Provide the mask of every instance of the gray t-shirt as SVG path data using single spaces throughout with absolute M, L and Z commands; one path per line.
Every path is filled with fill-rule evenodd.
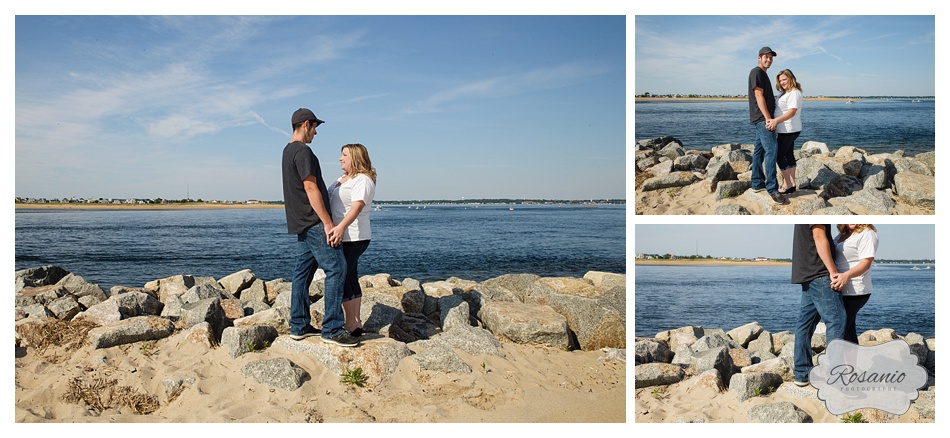
M 285 212 L 289 234 L 301 234 L 311 227 L 322 222 L 310 204 L 309 199 L 303 185 L 304 179 L 311 175 L 315 176 L 317 185 L 321 193 L 325 208 L 330 205 L 328 192 L 322 174 L 318 159 L 313 153 L 310 147 L 301 142 L 291 142 L 283 149 L 282 164 L 282 174 Z
M 796 224 L 794 227 L 793 244 L 792 265 L 792 276 L 791 283 L 796 284 L 802 284 L 823 276 L 831 276 L 829 272 L 818 254 L 817 248 L 811 229 L 814 224 Z M 835 252 L 831 232 L 831 226 L 827 224 L 823 225 L 828 243 L 828 248 L 831 254 L 833 261 Z

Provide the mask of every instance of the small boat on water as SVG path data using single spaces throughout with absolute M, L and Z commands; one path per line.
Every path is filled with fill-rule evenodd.
M 919 267 L 915 265 L 915 266 L 912 267 L 911 270 L 921 270 L 921 268 L 919 268 Z
M 915 99 L 910 102 L 914 103 L 921 103 L 921 100 L 919 99 Z

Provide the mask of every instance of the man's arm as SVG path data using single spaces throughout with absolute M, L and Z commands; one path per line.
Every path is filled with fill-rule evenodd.
M 305 192 L 307 193 L 308 199 L 312 208 L 318 216 L 323 224 L 329 241 L 331 232 L 334 226 L 332 218 L 324 204 L 322 195 L 317 185 L 315 175 L 310 175 L 304 179 L 303 184 Z
M 757 105 L 761 113 L 765 116 L 767 129 L 771 130 L 775 130 L 774 123 L 772 120 L 772 114 L 768 110 L 764 95 L 764 90 L 760 87 L 754 87 L 754 94 L 756 99 Z
M 838 276 L 838 272 L 833 257 L 830 244 L 825 231 L 824 225 L 813 225 L 811 228 L 813 237 L 819 256 L 833 279 Z

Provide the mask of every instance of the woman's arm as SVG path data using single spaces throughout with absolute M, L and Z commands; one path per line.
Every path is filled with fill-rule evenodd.
M 858 264 L 846 271 L 839 274 L 837 278 L 832 283 L 833 290 L 837 284 L 841 289 L 846 285 L 849 280 L 862 275 L 869 270 L 875 257 L 870 257 L 859 260 Z
M 774 123 L 781 123 L 793 117 L 797 112 L 798 108 L 792 108 L 790 109 L 780 116 L 773 119 Z

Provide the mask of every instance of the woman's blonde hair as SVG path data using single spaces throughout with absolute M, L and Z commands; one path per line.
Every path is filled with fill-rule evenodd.
M 355 174 L 362 173 L 367 175 L 375 184 L 377 176 L 376 171 L 372 166 L 369 154 L 364 145 L 357 143 L 352 144 L 347 144 L 342 147 L 341 150 L 346 149 L 349 151 L 351 159 L 351 174 Z
M 782 88 L 780 83 L 779 78 L 783 74 L 787 76 L 789 80 L 789 87 L 792 89 L 796 89 L 803 93 L 801 84 L 797 82 L 797 80 L 793 73 L 788 69 L 783 69 L 776 77 L 776 89 L 779 91 L 787 91 Z
M 871 224 L 857 224 L 853 230 L 850 229 L 847 224 L 838 224 L 837 228 L 839 232 L 839 237 L 838 241 L 840 242 L 845 240 L 853 234 L 857 234 L 869 229 L 876 232 L 876 228 Z

